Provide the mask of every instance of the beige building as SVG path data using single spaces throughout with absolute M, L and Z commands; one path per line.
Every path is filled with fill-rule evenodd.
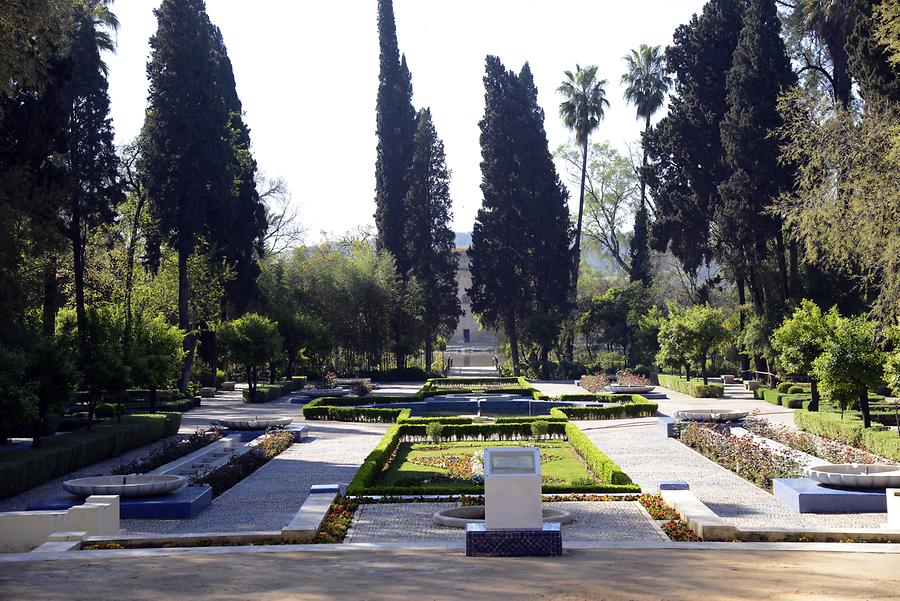
M 483 329 L 476 319 L 472 312 L 471 303 L 466 290 L 470 287 L 472 282 L 469 258 L 464 248 L 458 248 L 459 262 L 457 272 L 458 294 L 463 312 L 456 330 L 448 341 L 450 346 L 497 347 L 498 337 L 496 331 Z

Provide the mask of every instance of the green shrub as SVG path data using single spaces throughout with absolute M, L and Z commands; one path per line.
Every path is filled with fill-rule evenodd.
M 360 399 L 343 397 L 320 397 L 309 402 L 304 406 L 302 412 L 305 419 L 310 420 L 392 423 L 401 418 L 409 418 L 411 413 L 409 409 L 395 408 L 378 408 L 360 407 L 354 406 L 360 403 Z M 381 400 L 375 400 L 367 397 L 365 402 L 409 402 L 410 398 L 400 397 L 383 397 L 384 399 L 395 398 L 395 401 Z
M 444 425 L 440 423 L 436 422 L 431 422 L 426 425 L 426 435 L 430 441 L 435 444 L 439 444 L 443 437 L 443 433 Z
M 559 423 L 569 421 L 565 416 L 555 416 L 549 415 L 547 416 L 529 416 L 507 417 L 501 417 L 496 419 L 494 423 L 498 424 L 511 423 L 531 423 L 537 421 L 543 421 L 551 423 Z
M 838 414 L 823 412 L 795 411 L 794 416 L 795 425 L 800 429 L 813 434 L 840 441 L 853 446 L 861 448 L 895 461 L 900 461 L 900 437 L 895 430 L 888 429 L 880 425 L 865 429 L 861 420 L 855 417 L 848 416 L 843 418 Z
M 698 398 L 720 398 L 724 396 L 724 385 L 720 384 L 712 383 L 704 385 L 702 381 L 696 380 L 687 381 L 686 379 L 680 376 L 663 374 L 659 374 L 658 377 L 660 385 L 666 388 L 691 396 Z
M 780 401 L 783 406 L 793 409 L 797 409 L 806 408 L 811 400 L 811 395 L 807 393 L 802 393 L 800 394 L 794 394 L 782 395 Z
M 603 407 L 583 407 L 579 406 L 555 408 L 550 410 L 550 415 L 554 417 L 565 418 L 572 420 L 589 420 L 620 419 L 638 417 L 651 417 L 656 415 L 658 404 L 652 402 L 640 395 L 606 395 L 606 396 L 618 398 L 624 397 L 628 398 L 629 402 Z
M 417 394 L 421 398 L 429 396 L 477 391 L 501 391 L 505 393 L 532 397 L 536 394 L 541 394 L 525 378 L 519 377 L 485 378 L 437 378 L 429 379 Z
M 95 416 L 99 418 L 104 419 L 115 417 L 116 413 L 117 413 L 115 405 L 108 403 L 101 403 L 96 406 L 95 411 Z
M 360 466 L 346 491 L 347 495 L 367 494 L 367 488 L 372 486 L 400 442 L 400 429 L 407 426 L 394 425 L 390 427 L 384 436 L 366 458 Z
M 59 476 L 176 434 L 181 424 L 181 415 L 176 413 L 161 413 L 150 415 L 136 415 L 124 417 L 121 423 L 111 423 L 95 424 L 91 430 L 82 430 L 47 439 L 40 448 L 17 449 L 0 453 L 0 498 L 9 497 L 44 483 Z
M 397 419 L 397 423 L 402 424 L 425 424 L 436 423 L 454 425 L 471 424 L 473 420 L 469 417 L 440 416 L 430 417 L 404 417 L 402 416 Z
M 161 403 L 158 406 L 160 411 L 169 412 L 175 412 L 182 413 L 190 410 L 195 407 L 194 400 L 189 398 L 185 398 L 183 399 Z
M 442 424 L 442 439 L 446 441 L 507 441 L 530 440 L 532 435 L 531 426 L 533 422 L 517 422 L 513 423 L 473 424 Z M 403 440 L 422 440 L 428 438 L 427 425 L 405 423 L 400 425 L 400 435 Z M 565 438 L 565 422 L 548 422 L 548 430 L 547 435 L 551 438 Z
M 769 403 L 776 405 L 781 405 L 781 397 L 785 395 L 776 389 L 766 389 L 763 393 L 763 400 Z
M 776 390 L 781 393 L 785 394 L 789 393 L 789 389 L 793 386 L 795 386 L 795 383 L 788 381 L 784 381 L 786 382 L 781 382 L 776 386 Z
M 787 393 L 792 395 L 797 394 L 801 394 L 807 391 L 804 387 L 797 385 L 791 385 L 787 391 Z
M 565 432 L 568 442 L 585 462 L 590 470 L 604 482 L 617 485 L 633 485 L 632 480 L 622 471 L 620 467 L 594 445 L 590 440 L 578 427 L 568 422 L 565 426 Z M 636 485 L 634 489 L 641 490 Z
M 771 389 L 764 387 L 759 387 L 753 390 L 753 395 L 755 399 L 760 400 L 765 400 L 764 394 L 766 393 L 764 392 Z
M 536 440 L 541 440 L 548 434 L 549 428 L 549 422 L 544 420 L 535 420 L 530 423 L 532 437 Z

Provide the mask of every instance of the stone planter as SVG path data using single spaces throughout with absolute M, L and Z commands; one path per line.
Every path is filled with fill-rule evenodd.
M 235 391 L 235 387 L 236 383 L 232 381 L 226 381 L 219 384 L 219 389 L 223 391 L 228 391 L 230 392 Z
M 305 396 L 317 398 L 320 397 L 339 397 L 348 395 L 351 391 L 344 389 L 339 388 L 335 389 L 305 389 L 300 392 Z
M 748 412 L 742 411 L 723 410 L 713 409 L 695 409 L 678 411 L 674 414 L 677 420 L 690 421 L 724 423 L 742 420 L 747 417 Z
M 750 380 L 745 382 L 745 386 L 748 391 L 754 391 L 758 389 L 761 385 L 761 382 L 757 380 Z
M 285 418 L 266 418 L 260 419 L 256 418 L 250 419 L 226 419 L 218 420 L 218 425 L 233 430 L 261 430 L 272 427 L 281 427 L 286 426 L 292 423 L 293 418 L 287 417 Z
M 835 465 L 827 465 L 809 468 L 808 473 L 809 478 L 827 485 L 846 488 L 881 489 L 900 487 L 900 466 L 896 465 L 872 464 L 839 464 Z
M 653 386 L 631 386 L 614 384 L 610 384 L 605 387 L 608 391 L 614 394 L 644 394 L 652 392 L 655 387 Z
M 200 398 L 215 398 L 216 389 L 213 387 L 204 387 L 200 389 Z
M 725 384 L 733 384 L 735 380 L 735 376 L 730 374 L 728 375 L 722 375 L 721 377 L 724 385 Z
M 469 523 L 484 523 L 485 517 L 485 505 L 471 506 L 457 507 L 441 510 L 432 515 L 433 524 L 441 526 L 464 529 Z M 567 511 L 550 508 L 542 508 L 542 522 L 549 523 L 569 524 L 574 521 L 574 517 Z
M 187 477 L 173 475 L 129 475 L 125 476 L 103 476 L 77 479 L 65 481 L 62 486 L 66 491 L 76 496 L 86 497 L 92 495 L 118 495 L 122 497 L 141 497 L 161 495 L 169 493 L 182 487 L 187 484 Z

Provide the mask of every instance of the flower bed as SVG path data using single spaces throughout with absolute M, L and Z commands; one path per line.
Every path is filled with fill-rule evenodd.
M 195 475 L 191 479 L 191 485 L 209 484 L 212 488 L 213 496 L 217 497 L 232 487 L 264 465 L 273 458 L 288 449 L 294 442 L 293 433 L 281 430 L 273 430 L 266 434 L 258 444 L 249 451 L 235 456 L 226 464 L 211 471 Z
M 861 463 L 865 464 L 884 463 L 885 459 L 862 449 L 853 447 L 842 442 L 821 437 L 802 431 L 794 430 L 785 426 L 772 423 L 764 419 L 756 417 L 749 417 L 744 420 L 744 428 L 753 433 L 772 440 L 802 452 L 819 458 L 834 464 L 851 463 Z
M 875 423 L 871 428 L 865 429 L 861 420 L 849 416 L 842 419 L 839 414 L 824 412 L 812 412 L 799 410 L 794 412 L 794 422 L 798 428 L 809 433 L 845 443 L 851 446 L 860 448 L 894 461 L 900 461 L 900 437 L 896 431 Z
M 215 427 L 204 430 L 198 429 L 187 438 L 168 442 L 149 455 L 131 462 L 119 465 L 112 469 L 112 474 L 124 475 L 131 474 L 145 474 L 166 464 L 187 455 L 221 439 L 223 434 L 220 429 Z
M 756 441 L 750 436 L 742 436 L 724 435 L 711 428 L 694 423 L 690 423 L 681 430 L 680 441 L 686 445 L 745 479 L 767 490 L 771 490 L 773 478 L 791 478 L 803 476 L 802 463 L 796 453 L 776 451 Z

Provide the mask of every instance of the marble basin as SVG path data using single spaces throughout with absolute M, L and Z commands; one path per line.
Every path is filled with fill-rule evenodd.
M 62 487 L 68 492 L 76 496 L 85 497 L 92 495 L 118 495 L 122 497 L 141 497 L 163 495 L 187 485 L 187 478 L 183 476 L 169 475 L 128 475 L 126 476 L 104 476 L 83 478 L 65 481 Z
M 298 392 L 303 395 L 316 398 L 321 397 L 339 397 L 348 395 L 351 391 L 344 389 L 339 388 L 335 389 L 304 389 Z
M 630 386 L 614 384 L 610 384 L 605 387 L 610 392 L 616 394 L 644 394 L 652 392 L 654 390 L 654 386 Z
M 434 513 L 432 520 L 435 525 L 456 528 L 465 528 L 467 523 L 484 523 L 485 517 L 485 505 L 467 506 L 444 509 Z M 542 508 L 542 522 L 549 523 L 569 524 L 574 521 L 574 517 L 568 512 L 563 510 L 550 508 Z
M 874 464 L 835 464 L 808 468 L 808 477 L 823 484 L 845 488 L 884 489 L 900 487 L 900 466 L 896 465 Z
M 676 412 L 675 416 L 677 420 L 687 421 L 710 422 L 715 422 L 719 423 L 737 421 L 745 418 L 750 413 L 745 411 L 724 410 L 716 409 L 690 409 Z
M 272 427 L 281 427 L 286 426 L 292 423 L 294 418 L 286 417 L 284 418 L 263 418 L 241 419 L 223 419 L 218 422 L 220 426 L 233 430 L 260 430 Z

